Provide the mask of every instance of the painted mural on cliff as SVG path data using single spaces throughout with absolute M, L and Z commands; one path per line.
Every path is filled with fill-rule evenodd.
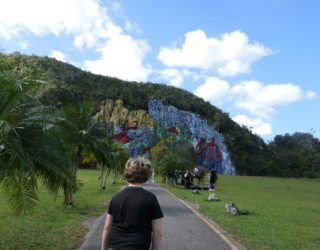
M 191 142 L 194 146 L 196 157 L 195 164 L 200 165 L 208 169 L 215 168 L 219 174 L 235 175 L 235 169 L 231 161 L 229 153 L 226 146 L 223 142 L 223 136 L 219 133 L 203 119 L 191 112 L 180 110 L 173 106 L 166 105 L 160 100 L 150 100 L 148 106 L 148 112 L 142 111 L 129 111 L 123 107 L 123 102 L 119 100 L 116 101 L 108 100 L 96 116 L 97 119 L 113 123 L 115 129 L 114 130 L 113 138 L 124 145 L 128 150 L 131 156 L 144 155 L 148 155 L 151 149 L 159 140 L 164 139 L 168 135 L 177 137 L 181 136 L 181 131 L 189 133 Z M 154 130 L 155 125 L 162 128 Z M 135 116 L 139 113 L 139 119 Z M 162 133 L 158 132 L 162 130 Z
M 226 146 L 223 141 L 223 135 L 217 132 L 213 127 L 208 124 L 208 122 L 192 112 L 180 110 L 173 106 L 164 104 L 161 100 L 150 100 L 148 112 L 151 117 L 162 126 L 166 128 L 175 127 L 180 127 L 190 132 L 197 155 L 196 163 L 208 169 L 209 169 L 213 166 L 217 169 L 218 173 L 221 173 L 229 175 L 235 175 L 236 173 Z M 199 152 L 199 141 L 202 149 Z

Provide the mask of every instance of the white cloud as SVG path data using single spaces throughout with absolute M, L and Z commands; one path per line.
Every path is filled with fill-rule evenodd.
M 25 1 L 17 0 L 12 0 L 8 1 L 4 0 L 0 0 L 1 11 L 0 20 L 0 36 L 10 39 L 24 32 L 30 32 L 39 36 L 44 36 L 50 34 L 59 35 L 63 34 L 75 36 L 75 40 L 82 40 L 82 44 L 91 47 L 95 45 L 101 37 L 106 27 L 104 25 L 110 21 L 105 8 L 104 8 L 99 5 L 99 0 L 67 0 L 69 1 L 59 0 L 52 1 L 34 0 Z
M 124 80 L 145 81 L 147 80 L 148 76 L 152 71 L 151 67 L 145 66 L 143 64 L 143 60 L 146 54 L 151 48 L 145 40 L 135 40 L 130 36 L 120 33 L 115 35 L 105 43 L 99 51 L 101 52 L 101 58 L 97 60 L 87 60 L 85 63 L 85 68 L 93 73 L 111 76 L 120 78 Z
M 275 84 L 271 84 L 265 85 L 257 81 L 246 81 L 232 87 L 231 91 L 235 101 L 237 107 L 248 111 L 257 116 L 267 118 L 275 111 L 275 107 L 280 105 L 284 105 L 298 101 L 303 98 L 303 92 L 299 86 L 291 83 Z
M 175 69 L 164 69 L 166 70 L 162 70 L 158 73 L 160 73 L 160 78 L 161 78 L 169 82 L 169 84 L 174 86 L 176 87 L 180 87 L 182 84 L 184 78 L 183 77 L 179 70 Z
M 315 93 L 311 91 L 304 93 L 300 86 L 291 83 L 273 84 L 264 84 L 260 82 L 252 80 L 253 81 L 245 81 L 231 86 L 227 81 L 214 77 L 210 77 L 194 91 L 194 94 L 217 105 L 217 102 L 224 103 L 232 101 L 236 107 L 242 110 L 245 110 L 256 116 L 265 118 L 265 119 L 269 118 L 271 114 L 273 114 L 277 106 L 289 104 L 300 100 L 304 98 L 309 98 L 314 97 Z
M 180 48 L 172 48 L 162 47 L 157 58 L 164 64 L 169 67 L 180 67 L 195 68 L 212 71 L 222 76 L 229 76 L 250 72 L 253 63 L 262 57 L 272 54 L 272 50 L 262 45 L 255 42 L 250 44 L 247 35 L 240 31 L 236 31 L 223 34 L 221 38 L 209 37 L 201 30 L 198 30 L 186 33 L 184 42 Z
M 209 77 L 205 82 L 205 83 L 198 87 L 194 92 L 194 94 L 198 96 L 203 98 L 204 100 L 209 101 L 213 104 L 215 105 L 226 100 L 226 98 L 230 92 L 230 86 L 228 82 L 215 77 Z
M 158 75 L 156 78 L 156 81 L 160 80 L 160 81 L 164 80 L 170 85 L 177 87 L 182 87 L 183 83 L 187 77 L 191 78 L 194 81 L 198 80 L 200 77 L 199 75 L 186 69 L 167 68 L 167 69 L 157 71 Z
M 24 50 L 28 48 L 29 46 L 28 42 L 24 41 L 20 42 L 19 43 L 19 47 Z
M 52 50 L 51 53 L 50 57 L 55 58 L 57 60 L 64 62 L 66 62 L 67 55 L 60 51 L 54 50 Z
M 251 119 L 245 115 L 238 115 L 232 118 L 232 119 L 239 124 L 247 126 L 252 132 L 262 136 L 268 135 L 272 133 L 272 129 L 270 124 L 267 123 L 260 119 Z
M 232 104 L 235 109 L 234 112 L 236 113 L 245 111 L 248 114 L 236 115 L 233 120 L 242 125 L 249 127 L 253 132 L 262 136 L 267 135 L 272 133 L 272 129 L 270 123 L 272 119 L 272 115 L 276 112 L 277 107 L 290 104 L 305 99 L 315 98 L 316 93 L 312 91 L 305 91 L 300 88 L 300 86 L 290 83 L 272 84 L 266 84 L 256 81 L 245 81 L 231 86 L 227 81 L 214 77 L 210 77 L 194 91 L 194 94 L 210 102 L 214 105 L 218 105 L 220 106 Z M 254 118 L 248 118 L 249 113 Z
M 113 12 L 119 15 L 123 15 L 124 12 L 120 3 L 116 1 L 115 0 L 112 4 L 112 8 Z
M 312 99 L 316 97 L 317 95 L 317 93 L 313 91 L 308 90 L 306 93 L 306 98 L 308 99 Z
M 138 34 L 141 34 L 142 32 L 137 23 L 133 22 L 129 20 L 126 20 L 125 23 L 125 27 L 124 27 L 126 31 L 130 32 L 134 32 Z

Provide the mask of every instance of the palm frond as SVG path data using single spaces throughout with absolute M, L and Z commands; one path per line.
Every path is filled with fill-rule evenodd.
M 4 192 L 7 197 L 9 206 L 13 209 L 14 213 L 18 215 L 23 214 L 27 214 L 32 213 L 35 206 L 38 201 L 37 188 L 37 184 L 35 179 L 29 176 L 27 176 L 16 171 L 9 171 L 2 180 L 2 185 Z

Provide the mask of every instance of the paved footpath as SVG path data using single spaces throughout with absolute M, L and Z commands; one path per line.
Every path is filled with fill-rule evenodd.
M 237 249 L 241 250 L 245 248 L 238 243 L 229 235 L 215 224 L 215 223 L 198 212 L 196 207 L 189 203 L 182 201 L 164 189 L 154 184 L 145 184 L 144 188 L 154 193 L 157 197 L 165 217 L 162 220 L 162 230 L 163 234 L 161 246 L 161 249 L 166 250 L 212 250 Z M 84 242 L 80 249 L 83 250 L 96 250 L 101 248 L 101 237 L 105 219 L 105 214 L 96 219 L 90 223 L 90 230 L 86 237 Z

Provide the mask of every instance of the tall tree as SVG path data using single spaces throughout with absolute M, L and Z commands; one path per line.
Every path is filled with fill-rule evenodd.
M 164 182 L 177 170 L 182 171 L 187 169 L 191 169 L 194 164 L 195 155 L 192 144 L 190 142 L 190 135 L 186 131 L 180 130 L 180 135 L 172 135 L 164 133 L 167 137 L 165 137 L 153 146 L 151 150 L 151 154 L 152 160 L 156 173 L 162 175 L 162 181 Z M 164 131 L 159 124 L 157 130 L 163 133 Z M 157 136 L 155 134 L 153 140 L 155 140 Z M 157 134 L 157 131 L 153 132 Z
M 287 177 L 320 177 L 320 163 L 319 159 L 320 151 L 320 144 L 319 139 L 313 137 L 313 135 L 308 133 L 299 133 L 297 132 L 293 134 L 277 135 L 271 143 L 269 143 L 268 147 L 272 153 L 269 163 L 269 174 L 272 175 Z
M 38 201 L 37 188 L 37 183 L 40 179 L 45 186 L 53 192 L 57 192 L 63 183 L 67 183 L 70 178 L 70 172 L 68 167 L 71 165 L 66 156 L 65 151 L 59 144 L 55 128 L 58 118 L 54 116 L 51 109 L 43 105 L 30 94 L 37 85 L 36 82 L 26 78 L 21 80 L 7 76 L 0 75 L 0 183 L 3 187 L 8 198 L 8 203 L 14 210 L 18 214 L 31 212 Z
M 101 147 L 97 150 L 93 151 L 84 150 L 83 154 L 83 158 L 82 163 L 95 163 L 101 171 L 99 178 L 99 184 L 100 192 L 104 191 L 107 178 L 112 171 L 114 175 L 113 183 L 116 183 L 118 176 L 123 172 L 125 164 L 129 157 L 128 151 L 122 145 L 118 143 L 114 140 L 110 138 L 102 139 L 100 143 L 101 143 Z
M 71 206 L 73 202 L 73 193 L 77 191 L 79 187 L 79 183 L 76 178 L 77 170 L 81 167 L 84 154 L 84 152 L 91 153 L 95 156 L 98 161 L 104 164 L 108 160 L 109 154 L 109 148 L 107 142 L 102 139 L 108 137 L 108 129 L 104 124 L 98 123 L 96 121 L 93 117 L 95 109 L 93 103 L 88 102 L 79 103 L 66 105 L 62 110 L 64 118 L 60 124 L 64 130 L 63 144 L 70 148 L 70 156 L 73 160 L 72 175 L 72 182 L 65 182 L 63 186 L 64 190 L 64 204 L 67 206 Z

